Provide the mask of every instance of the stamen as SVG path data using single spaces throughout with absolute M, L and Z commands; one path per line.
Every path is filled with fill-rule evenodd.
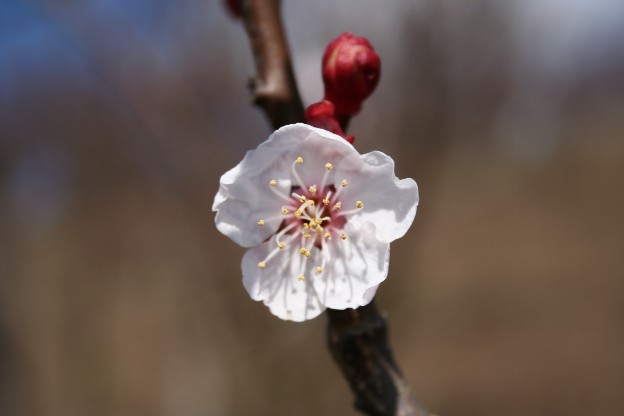
M 296 180 L 299 186 L 303 189 L 307 189 L 307 188 L 301 178 L 297 172 L 296 167 L 297 164 L 301 164 L 304 162 L 303 161 L 302 157 L 298 157 L 295 161 L 291 166 L 291 171 L 293 176 Z
M 277 182 L 275 179 L 271 179 L 273 180 L 270 180 L 269 185 L 272 187 L 276 186 Z
M 308 205 L 309 207 L 310 202 L 309 200 L 304 202 L 303 202 L 301 206 L 294 213 L 296 217 L 301 217 L 303 214 L 303 217 L 309 220 L 311 219 L 307 214 L 306 209 Z
M 296 198 L 302 203 L 306 201 L 308 199 L 305 196 L 298 194 L 294 192 L 291 195 Z
M 261 227 L 265 225 L 265 221 L 261 219 L 260 219 L 257 224 Z
M 332 169 L 332 164 L 328 162 L 328 163 L 325 164 L 325 171 L 321 184 L 321 189 L 324 189 L 330 172 Z
M 336 202 L 338 203 L 334 204 L 333 209 L 336 210 L 340 210 L 341 206 L 341 202 Z
M 276 235 L 275 238 L 276 242 L 279 244 L 281 237 L 293 228 L 297 226 L 298 225 L 295 221 L 287 226 Z M 295 232 L 294 236 L 298 235 Z
M 355 205 L 356 205 L 356 209 L 345 211 L 339 213 L 338 216 L 344 216 L 353 214 L 358 213 L 363 207 L 363 202 L 358 200 Z
M 320 211 L 317 214 L 317 216 L 321 216 L 324 212 L 325 211 L 325 207 L 329 205 L 330 201 L 331 193 L 331 191 L 328 191 L 326 197 L 322 200 L 323 206 L 322 206 Z
M 320 267 L 316 268 L 317 273 L 321 273 L 325 267 L 326 263 L 330 257 L 329 246 L 330 245 L 326 245 L 325 241 L 326 240 L 329 240 L 330 235 L 327 232 L 325 235 L 325 240 L 322 240 L 321 241 L 321 251 L 322 261 Z
M 285 194 L 284 194 L 277 189 L 274 184 L 275 182 L 275 184 L 278 183 L 274 180 L 271 180 L 269 184 L 270 184 L 270 187 L 271 191 L 281 198 L 287 202 L 291 203 L 293 201 Z
M 341 186 L 337 189 L 336 194 L 335 194 L 333 199 L 336 200 L 343 190 L 348 184 L 347 180 L 345 179 L 343 179 L 341 183 Z
M 315 194 L 317 190 L 317 186 L 315 185 L 313 185 L 308 188 L 308 189 L 310 193 Z
M 330 240 L 331 238 L 331 234 L 328 232 L 327 231 L 324 235 L 325 240 Z
M 302 247 L 299 252 L 304 256 L 300 264 L 300 274 L 298 278 L 297 278 L 300 282 L 306 279 L 304 275 L 307 261 L 311 254 L 307 246 L 307 242 L 302 238 L 301 242 L 302 246 Z M 310 245 L 311 249 L 312 245 Z
M 278 243 L 278 246 L 269 253 L 266 258 L 259 263 L 258 262 L 258 266 L 260 269 L 264 269 L 266 267 L 266 263 L 270 260 L 285 246 L 284 243 Z
M 346 211 L 342 211 L 335 215 L 338 217 L 341 217 L 358 213 L 362 210 L 358 208 L 357 208 L 355 209 L 354 209 Z
M 277 235 L 276 236 L 276 240 L 279 249 L 283 249 L 284 248 L 286 244 L 290 244 L 294 239 L 298 237 L 298 233 L 293 233 L 286 241 L 286 243 L 279 241 L 279 240 L 284 233 L 286 231 L 287 231 L 297 225 L 296 224 L 295 222 L 288 227 L 283 230 Z
M 304 233 L 303 236 L 305 238 L 309 238 L 310 236 L 310 234 L 308 233 Z
M 343 233 L 343 235 L 342 233 L 340 237 L 342 240 L 346 240 L 347 239 L 347 235 Z
M 289 212 L 290 211 L 286 208 L 282 208 L 281 210 L 281 214 L 283 215 L 287 215 Z

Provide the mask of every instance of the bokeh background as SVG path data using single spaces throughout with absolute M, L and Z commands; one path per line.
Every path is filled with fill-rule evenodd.
M 0 414 L 4 416 L 269 415 L 353 415 L 351 394 L 325 348 L 325 316 L 300 325 L 276 320 L 263 305 L 250 300 L 241 284 L 239 263 L 244 251 L 216 231 L 211 206 L 220 176 L 271 133 L 262 114 L 250 105 L 246 82 L 255 72 L 245 32 L 217 0 L 3 0 L 0 4 Z M 379 149 L 395 157 L 398 177 L 414 177 L 421 187 L 421 205 L 411 232 L 393 245 L 390 276 L 377 293 L 378 303 L 388 314 L 396 357 L 421 401 L 436 414 L 470 416 L 581 415 L 622 416 L 624 410 L 624 3 L 618 0 L 407 0 L 388 2 L 373 0 L 314 1 L 286 0 L 283 9 L 301 91 L 307 105 L 321 98 L 320 58 L 325 45 L 344 30 L 368 36 L 383 59 L 382 81 L 350 128 L 360 152 Z

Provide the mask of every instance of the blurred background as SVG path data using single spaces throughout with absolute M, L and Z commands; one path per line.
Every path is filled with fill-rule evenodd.
M 216 231 L 211 205 L 220 176 L 271 133 L 262 113 L 250 106 L 246 82 L 255 73 L 245 32 L 217 0 L 31 0 L 0 1 L 0 415 L 77 415 L 353 415 L 352 396 L 325 348 L 325 315 L 303 325 L 280 321 L 247 296 L 239 278 L 242 249 Z M 399 177 L 415 177 L 422 191 L 419 212 L 409 235 L 394 243 L 389 279 L 378 290 L 378 305 L 387 312 L 396 357 L 419 399 L 440 416 L 624 415 L 624 219 L 624 2 L 617 0 L 478 0 L 324 1 L 287 0 L 282 6 L 300 87 L 306 105 L 321 98 L 320 58 L 326 43 L 345 30 L 369 37 L 383 60 L 382 81 L 350 128 L 361 153 L 377 149 L 394 156 Z

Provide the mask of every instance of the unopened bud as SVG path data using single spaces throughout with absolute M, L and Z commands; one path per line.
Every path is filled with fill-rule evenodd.
M 361 109 L 361 104 L 374 90 L 379 80 L 381 64 L 380 59 L 367 39 L 350 33 L 344 33 L 329 43 L 324 53 L 322 69 L 325 88 L 325 99 L 334 103 L 336 117 L 355 115 Z
M 355 139 L 354 136 L 346 136 L 338 121 L 335 117 L 335 107 L 333 103 L 326 100 L 324 100 L 308 106 L 305 112 L 305 117 L 306 123 L 314 127 L 322 128 L 340 136 L 350 143 L 353 143 Z
M 241 18 L 242 16 L 242 9 L 241 5 L 240 0 L 224 0 L 223 2 L 225 7 L 233 18 Z

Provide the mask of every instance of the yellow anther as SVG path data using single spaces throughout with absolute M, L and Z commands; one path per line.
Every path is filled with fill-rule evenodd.
M 309 229 L 309 225 L 308 223 L 304 223 L 303 225 L 304 229 L 307 229 L 305 230 Z
M 317 189 L 317 186 L 315 185 L 313 185 L 309 187 L 309 192 L 313 194 L 316 193 Z
M 297 277 L 298 281 L 303 281 L 305 280 L 305 276 L 303 275 L 301 275 Z
M 298 211 L 295 211 L 294 215 L 297 217 L 300 217 L 302 215 L 302 211 L 296 210 Z
M 266 263 L 264 262 L 259 262 L 258 264 L 258 268 L 263 269 L 266 267 Z
M 285 243 L 283 242 L 279 242 L 278 245 L 279 249 L 283 249 L 285 247 Z
M 322 267 L 317 267 L 316 270 L 317 273 L 321 273 L 323 271 Z
M 333 207 L 335 210 L 339 210 L 341 207 L 341 202 L 337 202 Z
M 311 206 L 314 206 L 315 205 L 315 201 L 313 200 L 308 200 L 308 204 Z
M 323 226 L 322 228 L 319 224 L 316 228 L 316 231 L 320 233 L 324 232 L 323 231 Z
M 310 236 L 310 234 L 308 233 L 306 233 L 304 234 L 303 235 L 304 238 L 309 238 Z
M 305 196 L 301 196 L 299 200 L 300 200 L 301 203 L 304 203 L 305 202 L 307 198 Z
M 298 164 L 302 164 L 303 162 L 303 158 L 301 157 L 297 157 L 296 162 Z
M 302 247 L 299 251 L 299 253 L 307 257 L 310 257 L 311 253 L 304 247 Z
M 356 203 L 356 207 L 358 208 L 362 208 L 363 206 L 363 202 L 358 200 Z
M 283 215 L 287 215 L 289 212 L 290 211 L 286 208 L 282 208 L 281 210 L 281 214 Z
M 341 182 L 341 186 L 344 187 L 346 187 L 348 185 L 348 181 L 345 179 L 344 178 Z
M 333 166 L 332 165 L 331 163 L 327 163 L 325 164 L 325 168 L 327 171 L 331 171 Z
M 342 240 L 346 240 L 347 239 L 347 235 L 343 233 L 343 235 L 342 233 L 340 237 Z
M 332 237 L 331 236 L 330 233 L 325 233 L 324 236 L 325 239 L 328 240 Z
M 330 202 L 328 199 L 323 199 L 322 202 L 325 206 L 328 206 Z
M 317 224 L 316 220 L 314 219 L 312 219 L 307 225 L 312 228 L 316 228 Z
M 272 186 L 276 186 L 277 182 L 277 181 L 273 179 L 274 180 L 270 180 L 269 185 Z
M 261 226 L 261 227 L 265 225 L 265 221 L 261 219 L 262 220 L 259 220 L 257 224 L 259 225 L 257 226 Z

